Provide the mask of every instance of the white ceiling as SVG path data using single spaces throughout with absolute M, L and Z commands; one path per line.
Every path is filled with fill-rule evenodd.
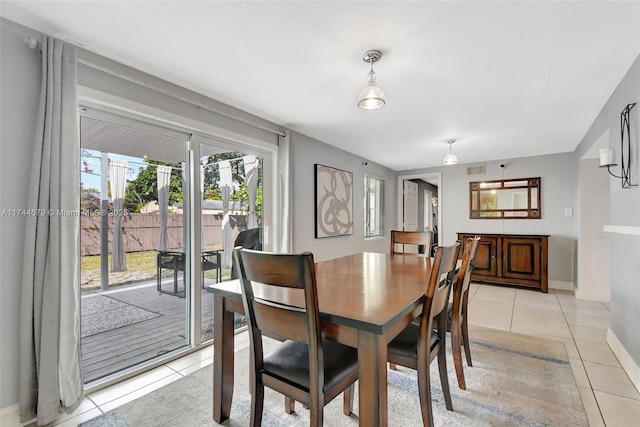
M 83 47 L 343 149 L 397 171 L 439 165 L 447 150 L 446 139 L 457 138 L 453 150 L 462 164 L 574 150 L 640 51 L 640 1 L 623 1 L 401 2 L 329 1 L 313 2 L 129 1 L 113 2 L 101 1 L 1 1 L 1 16 Z M 387 106 L 375 111 L 360 110 L 356 105 L 357 94 L 366 83 L 368 67 L 360 57 L 369 49 L 380 49 L 384 56 L 374 67 L 387 98 Z

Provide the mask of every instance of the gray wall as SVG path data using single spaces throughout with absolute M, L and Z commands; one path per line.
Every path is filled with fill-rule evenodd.
M 354 155 L 303 135 L 292 133 L 293 195 L 293 251 L 297 252 L 308 251 L 313 252 L 316 262 L 364 251 L 377 252 L 387 252 L 389 231 L 397 221 L 396 207 L 397 193 L 396 189 L 397 173 L 369 162 L 365 167 L 362 163 L 365 159 Z M 315 239 L 314 186 L 314 165 L 317 163 L 352 172 L 354 183 L 353 193 L 355 234 L 348 236 Z M 385 180 L 385 238 L 364 239 L 364 219 L 363 202 L 364 172 L 380 177 Z
M 0 23 L 1 40 L 0 59 L 1 68 L 0 77 L 0 120 L 2 124 L 0 128 L 0 211 L 7 209 L 26 209 L 35 129 L 35 118 L 37 113 L 41 73 L 39 56 L 35 51 L 31 51 L 23 41 L 26 31 L 2 19 Z M 19 314 L 23 251 L 24 247 L 25 217 L 1 215 L 0 220 L 0 302 L 0 369 L 0 409 L 18 403 L 18 392 L 19 338 Z
M 640 324 L 640 236 L 636 235 L 607 234 L 610 246 L 611 319 L 611 329 L 633 359 L 640 366 L 640 334 L 637 329 Z M 633 126 L 632 137 L 635 145 L 634 172 L 638 177 L 638 150 L 640 146 L 638 131 L 640 127 L 640 57 L 638 57 L 618 86 L 584 137 L 577 151 L 580 156 L 586 152 L 595 144 L 599 137 L 608 130 L 610 136 L 609 145 L 616 153 L 616 159 L 620 160 L 620 113 L 627 104 L 635 102 L 639 104 L 632 110 Z M 609 180 L 609 221 L 609 225 L 640 227 L 640 187 L 622 189 L 620 180 L 612 177 Z M 617 167 L 612 170 L 619 175 L 621 169 Z
M 577 200 L 576 192 L 577 184 L 577 162 L 573 153 L 552 155 L 522 158 L 497 160 L 485 163 L 487 172 L 483 175 L 467 175 L 466 170 L 468 165 L 460 164 L 451 166 L 401 172 L 399 174 L 414 174 L 426 172 L 442 172 L 441 188 L 442 226 L 440 237 L 442 244 L 450 244 L 455 241 L 457 232 L 490 233 L 550 234 L 549 247 L 549 281 L 575 283 L 575 267 L 577 236 L 575 217 L 565 217 L 565 208 L 571 208 L 575 212 Z M 511 219 L 507 220 L 469 219 L 469 181 L 522 178 L 541 177 L 541 194 L 542 218 L 538 220 Z M 504 171 L 499 168 L 500 164 L 506 164 Z M 457 154 L 461 157 L 462 152 Z

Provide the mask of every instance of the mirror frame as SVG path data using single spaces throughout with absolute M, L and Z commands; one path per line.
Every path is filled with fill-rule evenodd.
M 541 177 L 535 177 L 533 178 L 526 178 L 499 180 L 469 182 L 469 219 L 541 219 Z M 481 209 L 480 196 L 483 186 L 488 184 L 493 184 L 490 189 L 498 191 L 518 189 L 526 189 L 527 193 L 527 208 L 517 209 Z M 537 188 L 536 208 L 532 208 L 532 190 Z M 505 213 L 511 212 L 521 214 L 520 216 L 505 216 Z M 523 185 L 508 185 L 515 182 L 523 182 Z M 473 209 L 475 196 L 475 205 L 478 209 Z

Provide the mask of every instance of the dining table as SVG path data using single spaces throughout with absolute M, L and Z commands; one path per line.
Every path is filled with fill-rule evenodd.
M 360 426 L 384 426 L 388 425 L 387 382 L 387 344 L 421 313 L 432 260 L 426 255 L 363 252 L 315 263 L 316 281 L 322 333 L 323 337 L 357 348 L 359 368 L 359 402 L 358 417 Z M 234 313 L 244 313 L 239 280 L 232 280 L 207 286 L 207 291 L 214 294 L 214 329 L 213 418 L 218 424 L 229 418 L 232 404 L 234 381 Z M 273 299 L 300 307 L 305 305 L 301 294 L 292 289 L 278 290 L 256 284 L 255 297 Z M 395 419 L 394 424 L 401 423 Z

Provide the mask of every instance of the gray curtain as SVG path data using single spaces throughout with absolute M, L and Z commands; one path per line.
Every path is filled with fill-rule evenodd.
M 120 160 L 110 159 L 109 167 L 110 189 L 112 199 L 113 211 L 113 233 L 111 253 L 111 272 L 119 272 L 126 271 L 127 269 L 123 238 L 122 223 L 125 191 L 128 162 L 125 160 Z
M 160 165 L 157 168 L 157 179 L 158 201 L 160 224 L 160 233 L 158 247 L 158 251 L 166 251 L 168 248 L 168 235 L 167 228 L 168 212 L 169 190 L 171 167 Z
M 28 203 L 28 209 L 37 209 L 38 216 L 28 216 L 25 238 L 20 325 L 20 417 L 23 422 L 37 417 L 37 425 L 51 424 L 62 410 L 70 412 L 76 409 L 84 396 L 80 354 L 80 291 L 79 246 L 80 156 L 76 53 L 74 48 L 58 40 L 43 37 L 41 45 L 42 65 L 42 79 L 39 111 L 37 118 Z
M 229 207 L 232 179 L 232 174 L 230 162 L 227 160 L 219 161 L 219 166 L 220 184 L 223 206 L 222 237 L 223 243 L 222 268 L 231 268 L 231 258 L 233 247 L 232 248 L 231 229 Z
M 254 155 L 246 155 L 243 159 L 248 192 L 249 212 L 248 228 L 255 228 L 258 226 L 256 212 L 256 195 L 258 180 L 258 161 Z
M 278 159 L 279 167 L 279 188 L 281 197 L 280 200 L 281 226 L 280 233 L 281 239 L 280 252 L 285 253 L 292 252 L 292 217 L 291 212 L 292 188 L 291 165 L 291 135 L 290 131 L 286 131 L 284 136 L 279 137 Z

